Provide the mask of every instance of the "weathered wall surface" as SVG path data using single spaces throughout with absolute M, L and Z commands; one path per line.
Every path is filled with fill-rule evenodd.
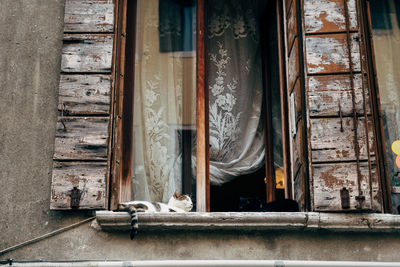
M 399 250 L 399 235 L 383 234 L 376 235 L 356 234 L 350 234 L 340 235 L 332 233 L 272 232 L 243 233 L 237 232 L 199 232 L 195 233 L 181 232 L 166 232 L 148 233 L 140 232 L 133 242 L 129 238 L 129 232 L 111 233 L 99 232 L 86 225 L 3 256 L 7 258 L 22 259 L 109 259 L 144 260 L 191 259 L 226 259 L 271 260 L 275 259 L 318 260 L 395 261 L 400 261 Z
M 4 248 L 48 232 L 61 226 L 75 221 L 84 215 L 49 213 L 50 185 L 55 128 L 58 85 L 60 66 L 64 4 L 64 0 L 0 0 L 0 193 L 0 248 Z
M 92 215 L 86 212 L 49 212 L 50 186 L 54 138 L 56 123 L 57 92 L 60 67 L 64 4 L 64 0 L 0 0 L 0 7 L 0 211 L 0 250 L 36 237 L 81 220 Z M 270 259 L 337 260 L 400 261 L 400 239 L 398 234 L 338 234 L 322 232 L 254 232 L 250 233 L 236 232 L 200 232 L 194 233 L 182 232 L 140 233 L 134 241 L 129 240 L 128 233 L 107 233 L 99 231 L 86 224 L 72 230 L 0 256 L 0 259 L 12 258 L 19 259 L 124 259 L 136 260 L 163 259 Z

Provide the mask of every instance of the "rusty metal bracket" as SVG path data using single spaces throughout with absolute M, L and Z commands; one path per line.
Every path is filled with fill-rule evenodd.
M 339 110 L 338 114 L 339 112 L 340 122 L 340 131 L 343 132 L 344 132 L 343 125 L 343 113 L 341 107 L 341 102 L 339 98 L 339 101 L 338 106 Z
M 80 202 L 82 195 L 83 190 L 78 189 L 75 185 L 72 190 L 70 192 L 70 207 L 73 209 L 78 209 L 80 205 Z
M 349 189 L 348 191 L 345 187 L 341 189 L 340 192 L 341 203 L 342 209 L 349 209 L 350 207 L 350 198 Z

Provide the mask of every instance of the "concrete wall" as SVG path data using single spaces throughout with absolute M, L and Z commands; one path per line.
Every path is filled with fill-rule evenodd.
M 91 212 L 49 212 L 50 187 L 56 112 L 64 4 L 64 0 L 0 0 L 0 193 L 0 250 L 39 236 L 91 216 Z M 196 232 L 141 232 L 134 241 L 129 240 L 128 232 L 106 233 L 98 230 L 86 223 L 74 229 L 0 256 L 0 259 L 128 259 L 132 260 L 149 259 L 270 259 L 400 261 L 400 236 L 396 234 L 338 234 L 323 232 Z
M 60 69 L 64 4 L 64 0 L 0 0 L 0 193 L 0 249 L 19 243 L 75 221 L 86 214 L 79 215 L 53 212 L 49 212 L 50 187 L 52 166 L 52 159 L 55 130 L 58 84 Z

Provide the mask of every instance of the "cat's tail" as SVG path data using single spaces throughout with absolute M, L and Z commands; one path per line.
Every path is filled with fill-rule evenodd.
M 133 240 L 133 238 L 137 235 L 138 229 L 138 220 L 137 211 L 135 207 L 131 206 L 129 207 L 127 207 L 126 210 L 130 215 L 131 217 L 131 224 L 130 239 Z

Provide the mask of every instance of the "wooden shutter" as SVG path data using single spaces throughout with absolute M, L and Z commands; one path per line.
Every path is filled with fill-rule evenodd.
M 107 202 L 107 182 L 108 172 L 110 99 L 112 83 L 114 32 L 114 0 L 66 0 L 65 9 L 63 46 L 62 51 L 61 73 L 59 87 L 58 117 L 55 142 L 54 163 L 51 193 L 51 209 L 105 209 Z
M 372 121 L 367 75 L 365 60 L 365 46 L 359 18 L 359 0 L 302 0 L 302 24 L 304 40 L 304 54 L 307 126 L 309 171 L 310 175 L 310 199 L 312 211 L 367 210 L 382 211 L 382 205 L 376 161 L 374 129 Z
M 286 27 L 285 31 L 286 35 L 286 58 L 287 66 L 286 70 L 287 76 L 286 87 L 287 85 L 287 103 L 289 116 L 289 135 L 290 157 L 291 167 L 290 172 L 292 188 L 293 198 L 298 202 L 302 210 L 309 210 L 308 186 L 307 149 L 305 121 L 305 86 L 303 61 L 303 42 L 301 24 L 301 18 L 300 1 L 296 0 L 285 0 L 285 9 Z

